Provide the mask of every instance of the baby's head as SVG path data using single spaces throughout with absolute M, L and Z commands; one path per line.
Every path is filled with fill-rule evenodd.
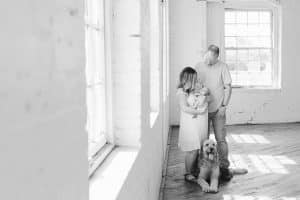
M 200 94 L 205 96 L 209 95 L 209 89 L 205 87 L 204 87 L 200 89 L 199 92 Z
M 205 87 L 199 82 L 197 82 L 195 86 L 195 88 L 193 92 L 193 93 L 205 96 L 208 96 L 209 94 L 209 89 Z
M 182 88 L 184 91 L 189 93 L 190 92 L 195 89 L 195 88 L 197 81 L 197 74 L 196 70 L 191 67 L 185 67 L 180 74 L 178 88 Z

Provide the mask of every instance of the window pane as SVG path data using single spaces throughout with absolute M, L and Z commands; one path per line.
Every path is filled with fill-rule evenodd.
M 236 50 L 226 50 L 225 55 L 226 53 L 226 61 L 229 62 L 236 62 L 236 52 L 237 54 Z
M 235 85 L 237 85 L 237 71 L 233 71 L 235 70 L 231 71 L 230 70 L 232 81 L 232 83 Z
M 235 75 L 236 77 L 235 82 L 232 83 L 235 85 L 250 85 L 248 84 L 249 82 L 248 72 L 246 71 L 237 71 L 236 73 L 235 71 Z
M 237 37 L 237 47 L 243 48 L 244 47 L 248 47 L 250 45 L 249 42 L 249 38 L 245 37 Z
M 264 11 L 260 12 L 260 23 L 266 23 L 270 24 L 271 22 L 271 13 L 267 11 Z
M 263 72 L 271 72 L 271 63 L 269 62 L 261 62 L 260 65 L 260 71 Z
M 261 24 L 258 30 L 259 30 L 259 34 L 262 36 L 270 36 L 271 34 L 271 28 L 270 24 Z
M 106 136 L 107 132 L 106 123 L 106 77 L 105 54 L 104 27 L 104 7 L 103 0 L 87 0 L 86 3 L 86 46 L 86 81 L 87 85 L 86 92 L 87 114 L 87 120 L 86 127 L 88 134 L 88 144 L 89 146 L 88 151 L 90 160 L 94 155 L 106 142 Z
M 260 61 L 251 61 L 250 62 L 249 61 L 247 65 L 249 70 L 250 71 L 260 71 Z
M 249 11 L 248 14 L 248 23 L 257 23 L 255 24 L 259 23 L 259 12 L 255 11 Z
M 255 50 L 249 50 L 249 61 L 258 61 L 260 59 L 259 50 L 257 49 Z
M 87 26 L 86 33 L 86 56 L 86 77 L 87 85 L 90 85 L 105 81 L 105 73 L 104 42 L 104 34 L 92 28 L 88 27 Z
M 250 24 L 249 23 L 247 32 L 248 36 L 259 36 L 260 34 L 260 25 L 258 24 Z
M 160 92 L 159 88 L 160 84 L 160 67 L 159 69 L 160 63 L 160 45 L 159 41 L 160 37 L 159 26 L 159 6 L 158 1 L 151 1 L 150 6 L 151 17 L 150 22 L 151 20 L 150 27 L 151 25 L 150 34 L 150 104 L 151 112 L 158 112 L 159 110 L 159 104 Z M 151 120 L 151 126 L 153 125 Z
M 240 12 L 236 12 L 236 17 L 237 23 L 243 23 L 243 24 L 247 23 L 247 12 L 242 11 Z
M 248 50 L 239 50 L 238 49 L 237 54 L 238 61 L 245 62 L 249 61 L 248 60 Z
M 95 148 L 97 147 L 97 143 L 102 142 L 106 132 L 106 113 L 105 90 L 105 86 L 103 85 L 94 85 L 96 86 L 88 87 L 87 90 L 87 127 L 89 143 L 89 152 L 96 152 Z M 88 155 L 91 156 L 93 155 Z
M 261 37 L 260 40 L 260 46 L 259 47 L 271 48 L 271 38 L 269 37 Z
M 237 47 L 242 48 L 271 48 L 271 38 L 269 37 L 237 37 Z
M 260 58 L 261 62 L 270 62 L 272 60 L 271 55 L 271 50 L 269 49 L 265 50 L 260 50 Z
M 227 63 L 230 71 L 236 71 L 237 69 L 237 67 L 236 62 L 232 62 L 228 61 Z
M 247 61 L 238 61 L 236 70 L 239 71 L 248 71 Z
M 231 47 L 236 47 L 236 37 L 225 37 L 225 47 L 228 47 L 226 48 Z
M 235 12 L 231 12 L 229 11 L 225 13 L 225 23 L 235 23 L 236 22 L 235 19 L 236 16 Z
M 236 25 L 234 24 L 226 24 L 225 27 L 225 36 L 236 36 L 236 31 L 237 33 L 236 29 Z
M 236 26 L 236 35 L 239 36 L 247 36 L 247 25 L 241 24 L 240 24 Z

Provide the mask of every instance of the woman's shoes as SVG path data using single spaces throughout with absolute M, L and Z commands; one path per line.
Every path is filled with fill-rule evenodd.
M 187 174 L 189 173 L 185 174 L 184 173 L 184 177 L 185 181 L 189 182 L 193 182 L 193 183 L 197 182 L 197 180 L 195 176 L 191 174 Z

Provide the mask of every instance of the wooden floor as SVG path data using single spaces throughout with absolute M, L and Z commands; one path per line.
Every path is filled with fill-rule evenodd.
M 200 200 L 198 199 L 208 200 L 272 200 L 276 199 L 281 200 L 300 200 L 300 124 L 282 124 L 278 125 L 258 125 L 230 126 L 227 128 L 228 132 L 227 138 L 230 151 L 230 155 L 231 167 L 246 167 L 250 172 L 246 175 L 235 176 L 230 182 L 220 184 L 219 191 L 217 194 L 207 194 L 203 193 L 198 185 L 185 182 L 183 178 L 184 170 L 184 153 L 177 148 L 178 134 L 178 128 L 172 128 L 169 144 L 169 153 L 167 166 L 161 190 L 162 199 L 167 200 Z

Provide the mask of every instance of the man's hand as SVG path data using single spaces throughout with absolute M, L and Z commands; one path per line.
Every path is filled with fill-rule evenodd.
M 226 112 L 226 107 L 225 106 L 221 106 L 218 110 L 218 115 L 222 117 L 225 116 Z

